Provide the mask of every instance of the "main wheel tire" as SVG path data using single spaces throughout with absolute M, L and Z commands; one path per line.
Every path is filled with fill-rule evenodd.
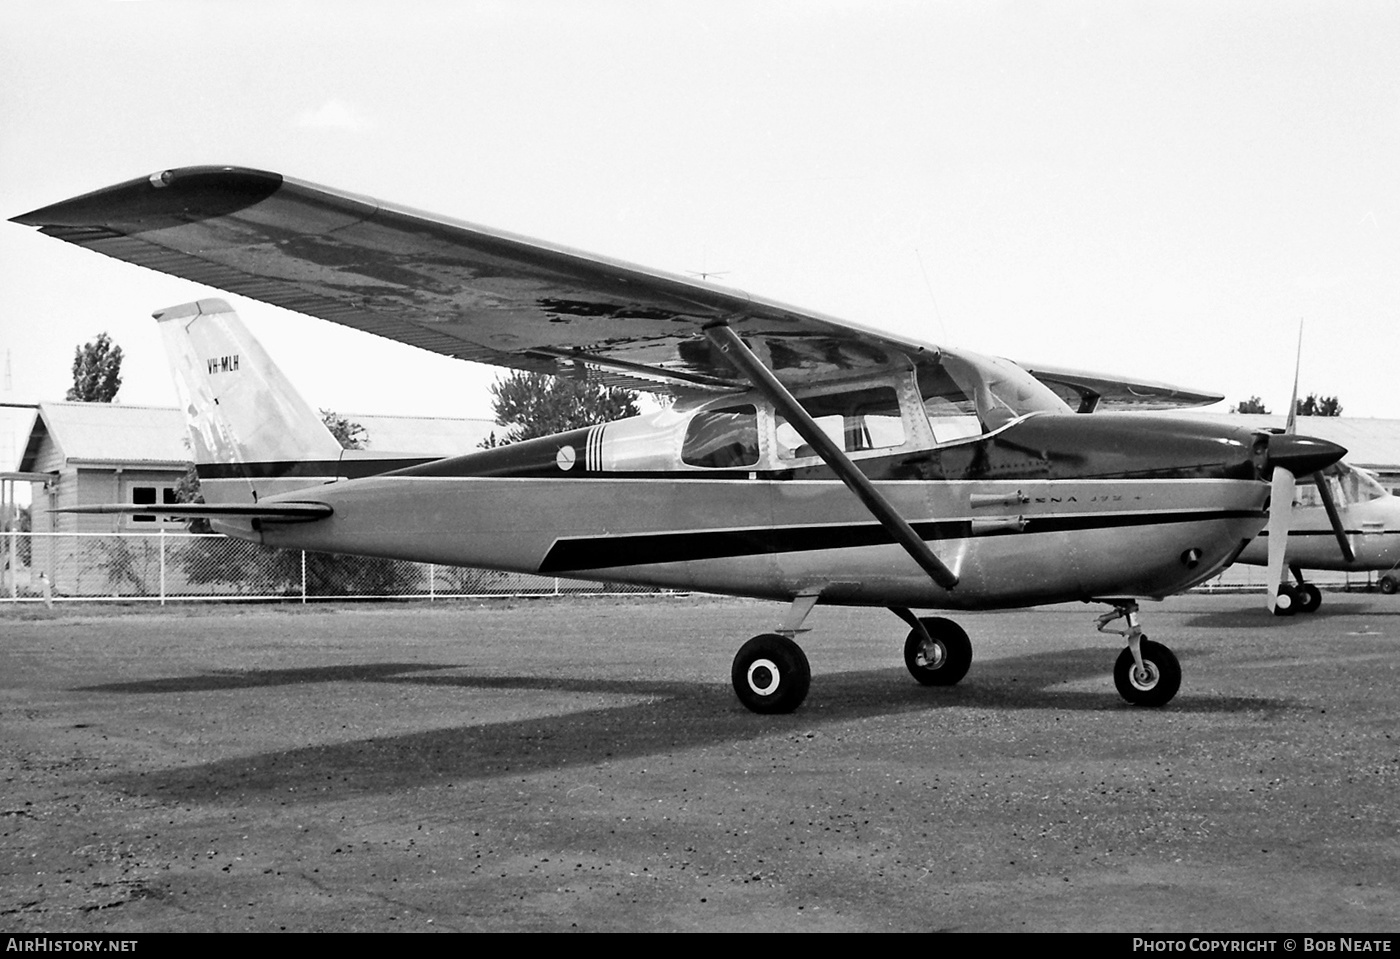
M 972 647 L 966 632 L 952 620 L 934 617 L 919 620 L 933 642 L 927 643 L 919 630 L 910 630 L 904 648 L 904 658 L 909 672 L 920 684 L 934 686 L 951 686 L 959 682 L 967 673 L 972 661 Z
M 1400 587 L 1400 581 L 1395 577 L 1388 575 L 1380 577 L 1378 584 L 1381 592 L 1388 595 L 1395 594 Z
M 1302 613 L 1313 613 L 1319 608 L 1322 600 L 1320 589 L 1312 584 L 1306 583 L 1295 588 L 1298 596 L 1297 612 Z
M 1180 689 L 1181 671 L 1179 661 L 1168 647 L 1141 637 L 1140 650 L 1144 663 L 1144 672 L 1139 672 L 1130 649 L 1126 648 L 1120 653 L 1114 668 L 1114 682 L 1125 701 L 1137 706 L 1160 707 L 1170 701 Z
M 1301 602 L 1299 594 L 1292 586 L 1284 584 L 1277 587 L 1273 612 L 1275 616 L 1292 616 L 1297 612 Z
M 792 713 L 804 701 L 810 686 L 810 669 L 808 661 L 800 646 L 789 638 L 776 634 L 762 634 L 744 643 L 734 660 L 731 675 L 733 687 L 741 703 L 751 711 L 762 714 Z

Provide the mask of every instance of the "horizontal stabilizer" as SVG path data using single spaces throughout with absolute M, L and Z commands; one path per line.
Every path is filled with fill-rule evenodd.
M 321 503 L 292 503 L 280 502 L 263 504 L 175 504 L 163 505 L 99 504 L 58 508 L 53 512 L 91 514 L 154 514 L 184 518 L 223 518 L 227 517 L 256 518 L 280 522 L 308 522 L 329 517 L 333 511 L 331 506 Z

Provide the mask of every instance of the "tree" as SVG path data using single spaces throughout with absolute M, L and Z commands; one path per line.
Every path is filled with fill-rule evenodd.
M 545 374 L 514 371 L 493 383 L 490 388 L 496 424 L 507 428 L 499 438 L 494 432 L 481 445 L 488 448 L 593 425 L 639 413 L 636 392 Z
M 189 463 L 185 472 L 174 488 L 174 496 L 177 503 L 188 504 L 201 504 L 205 503 L 195 463 Z M 186 522 L 188 532 L 204 534 L 213 532 L 208 520 L 203 517 L 195 517 Z
M 1269 410 L 1264 405 L 1261 399 L 1257 396 L 1252 396 L 1248 399 L 1243 401 L 1231 408 L 1231 413 L 1250 414 L 1268 414 Z
M 119 390 L 122 382 L 120 372 L 123 355 L 121 347 L 113 344 L 107 332 L 102 332 L 94 340 L 76 348 L 72 367 L 73 385 L 66 394 L 66 399 L 70 401 L 111 403 Z
M 344 449 L 362 449 L 368 437 L 367 431 L 361 424 L 351 421 L 331 410 L 320 409 L 322 421 Z
M 1307 397 L 1296 401 L 1296 415 L 1303 416 L 1315 416 L 1336 417 L 1341 415 L 1342 407 L 1337 396 L 1319 396 L 1310 393 Z

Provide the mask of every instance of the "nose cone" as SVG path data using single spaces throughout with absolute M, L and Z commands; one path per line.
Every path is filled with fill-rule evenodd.
M 1341 459 L 1348 452 L 1344 447 L 1328 441 L 1313 437 L 1284 434 L 1269 435 L 1267 458 L 1266 462 L 1269 468 L 1280 466 L 1297 476 L 1311 474 L 1327 467 Z

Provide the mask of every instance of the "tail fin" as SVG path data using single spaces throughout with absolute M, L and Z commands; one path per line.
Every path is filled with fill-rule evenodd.
M 207 299 L 155 312 L 167 348 L 204 497 L 209 504 L 254 504 L 267 496 L 336 480 L 342 448 L 313 409 L 304 401 L 228 304 L 219 299 Z

